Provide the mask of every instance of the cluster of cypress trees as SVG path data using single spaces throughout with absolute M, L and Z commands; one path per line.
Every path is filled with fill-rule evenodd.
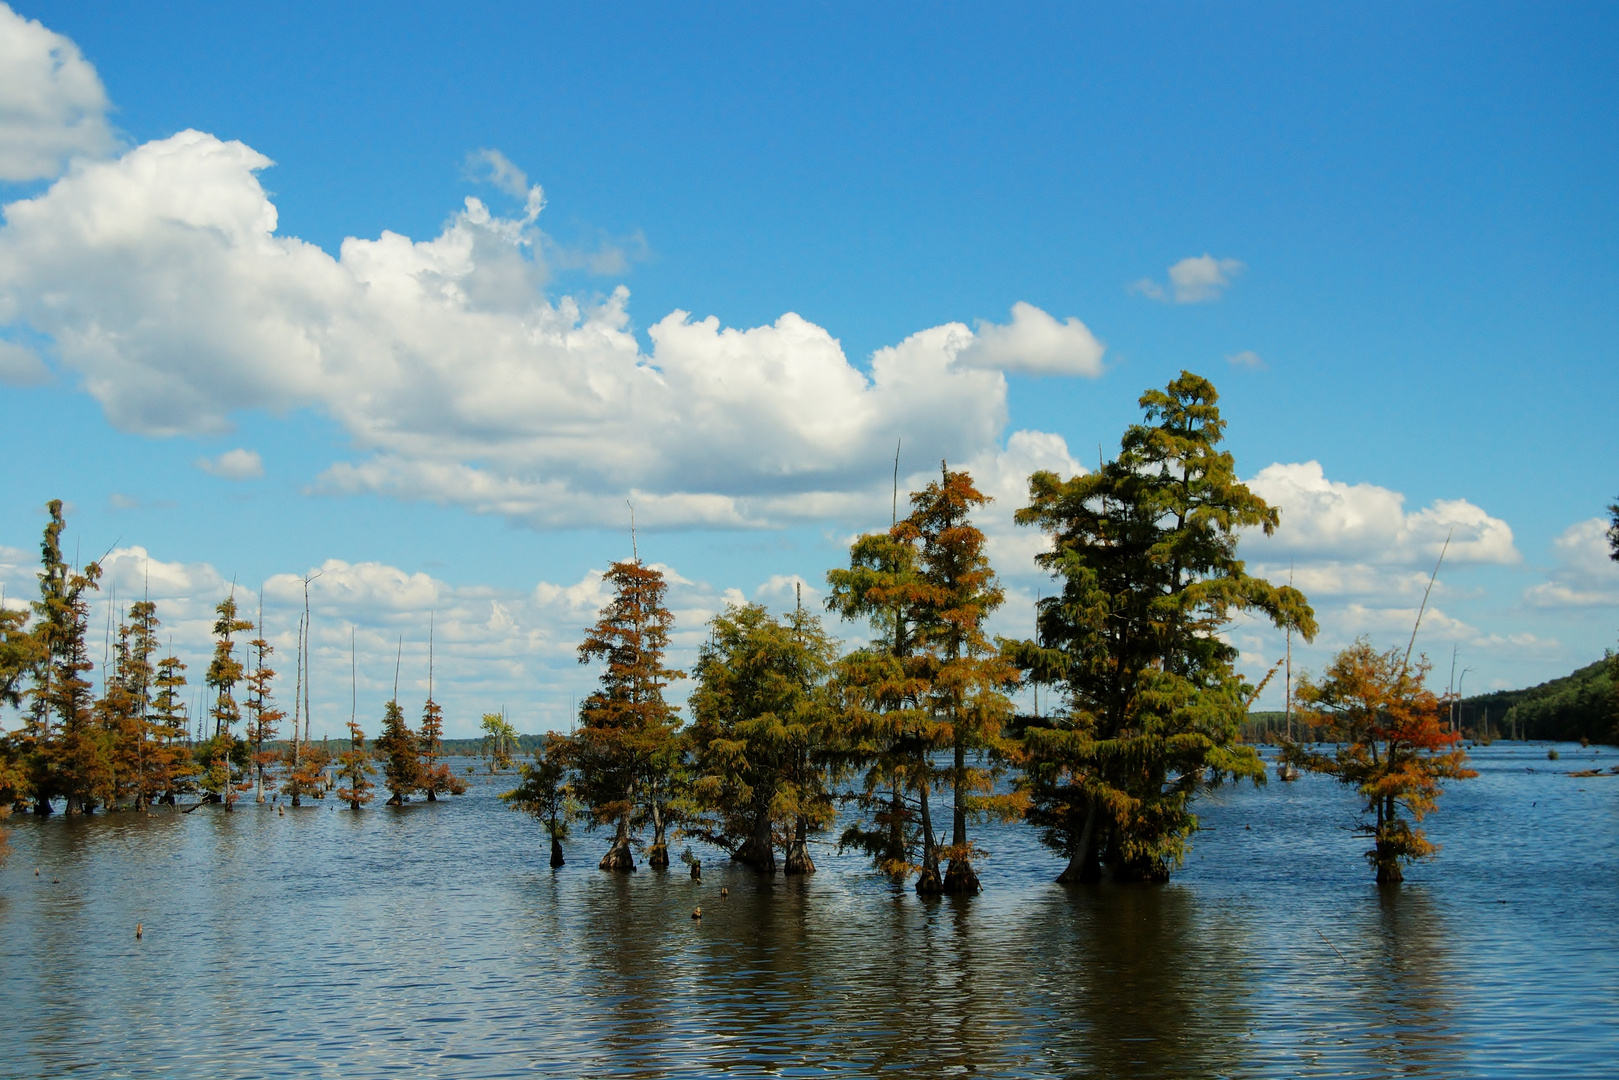
M 28 612 L 0 609 L 0 702 L 25 710 L 19 730 L 0 734 L 0 808 L 50 814 L 58 801 L 71 813 L 177 804 L 186 797 L 231 808 L 249 793 L 259 802 L 278 789 L 297 807 L 304 799 L 321 798 L 340 780 L 337 795 L 356 809 L 372 799 L 374 768 L 358 723 L 351 719 L 349 745 L 335 763 L 308 735 L 307 615 L 300 621 L 298 675 L 290 741 L 274 746 L 287 713 L 274 702 L 272 648 L 259 624 L 242 618 L 233 592 L 215 607 L 214 648 L 203 678 L 210 702 L 197 730 L 184 699 L 187 664 L 161 645 L 156 605 L 146 598 L 130 604 L 117 629 L 99 697 L 93 693 L 89 619 L 91 594 L 98 590 L 101 568 L 96 561 L 76 570 L 62 557 L 63 504 L 53 499 L 41 547 L 40 596 Z M 418 730 L 408 728 L 396 698 L 388 703 L 378 744 L 391 803 L 418 791 L 430 799 L 467 790 L 442 758 L 442 712 L 429 691 Z
M 672 616 L 663 604 L 664 579 L 637 557 L 610 567 L 613 598 L 578 650 L 581 662 L 604 661 L 599 688 L 581 706 L 576 734 L 550 737 L 507 801 L 545 821 L 557 865 L 570 818 L 613 831 L 602 869 L 632 870 L 638 842 L 651 866 L 666 866 L 671 836 L 699 837 L 756 869 L 814 872 L 807 841 L 833 824 L 840 803 L 854 812 L 838 844 L 865 852 L 879 869 L 927 894 L 978 892 L 972 824 L 988 817 L 1027 818 L 1068 861 L 1063 880 L 1164 880 L 1198 824 L 1190 806 L 1199 789 L 1237 777 L 1264 778 L 1263 763 L 1237 732 L 1256 691 L 1234 668 L 1237 650 L 1219 636 L 1236 612 L 1251 612 L 1310 638 L 1317 628 L 1302 593 L 1249 576 L 1235 553 L 1239 529 L 1275 530 L 1280 515 L 1238 481 L 1210 382 L 1184 372 L 1164 390 L 1144 394 L 1145 422 L 1128 429 L 1116 459 L 1069 481 L 1044 471 L 1030 477 L 1031 502 L 1016 517 L 1051 538 L 1038 563 L 1056 578 L 1060 590 L 1039 602 L 1035 640 L 991 640 L 983 626 L 1004 597 L 971 514 L 987 502 L 967 473 L 943 466 L 938 480 L 911 495 L 909 513 L 853 541 L 848 566 L 828 572 L 830 613 L 871 627 L 869 643 L 842 655 L 816 615 L 801 608 L 780 619 L 758 605 L 733 605 L 713 620 L 697 661 L 690 723 L 683 725 L 662 690 L 682 674 L 663 666 Z M 1047 715 L 1016 714 L 1010 694 L 1029 680 L 1057 688 L 1062 706 Z

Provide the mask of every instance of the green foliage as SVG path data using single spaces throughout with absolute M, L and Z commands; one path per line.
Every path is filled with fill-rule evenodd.
M 736 860 L 773 872 L 776 847 L 785 848 L 788 873 L 812 872 L 806 845 L 808 834 L 822 831 L 834 818 L 827 749 L 835 718 L 826 683 L 838 650 L 815 617 L 799 608 L 783 623 L 759 604 L 733 605 L 710 621 L 710 639 L 702 648 L 695 674 L 698 685 L 692 696 L 693 795 L 701 813 L 685 830 L 728 850 Z
M 233 593 L 216 606 L 216 619 L 213 629 L 215 640 L 214 653 L 205 677 L 205 684 L 215 692 L 214 703 L 210 712 L 216 723 L 214 736 L 233 734 L 234 725 L 241 719 L 240 707 L 234 698 L 234 690 L 245 674 L 243 665 L 236 657 L 234 650 L 234 634 L 253 630 L 253 623 L 239 618 Z
M 1460 703 L 1465 716 L 1476 725 L 1488 711 L 1493 727 L 1517 731 L 1522 738 L 1561 741 L 1587 741 L 1619 744 L 1619 718 L 1614 715 L 1615 671 L 1611 657 L 1585 666 L 1567 675 L 1526 689 L 1473 696 Z
M 1252 749 L 1236 741 L 1250 689 L 1232 667 L 1238 651 L 1219 636 L 1238 612 L 1255 612 L 1312 638 L 1314 615 L 1300 592 L 1250 576 L 1236 554 L 1239 529 L 1275 530 L 1280 515 L 1238 481 L 1232 455 L 1218 449 L 1224 429 L 1213 384 L 1185 371 L 1163 391 L 1148 391 L 1140 400 L 1147 422 L 1127 429 L 1118 456 L 1094 472 L 1065 481 L 1046 471 L 1030 477 L 1031 504 L 1016 515 L 1020 524 L 1041 526 L 1053 544 L 1037 561 L 1057 578 L 1063 591 L 1038 605 L 1039 642 L 1008 643 L 1009 654 L 1043 681 L 1062 681 L 1067 707 L 1056 715 L 1027 723 L 1024 734 L 1026 782 L 1032 801 L 1029 815 L 1049 845 L 1071 857 L 1065 879 L 1094 879 L 1102 862 L 1121 880 L 1164 880 L 1182 857 L 1197 820 L 1190 807 L 1200 788 L 1226 778 L 1264 779 L 1264 767 Z
M 502 713 L 487 713 L 482 716 L 481 728 L 485 733 L 482 743 L 482 752 L 489 760 L 491 774 L 512 768 L 514 761 L 513 752 L 518 742 L 518 734 Z
M 62 559 L 60 537 L 65 526 L 61 500 L 52 500 L 47 507 L 50 516 L 41 545 L 40 599 L 33 604 L 37 650 L 30 706 L 21 739 L 21 762 L 36 809 L 48 812 L 51 798 L 64 797 L 69 811 L 92 811 L 97 803 L 112 798 L 114 779 L 110 741 L 95 720 L 90 684 L 84 676 L 92 670 L 86 643 L 90 593 L 97 590 L 101 569 L 94 561 L 76 572 Z
M 898 881 L 929 865 L 938 876 L 933 830 L 921 826 L 932 770 L 931 753 L 942 745 L 925 706 L 927 658 L 918 654 L 927 595 L 921 577 L 917 530 L 896 521 L 887 532 L 862 534 L 851 544 L 849 568 L 829 570 L 827 608 L 847 620 L 867 620 L 876 635 L 869 644 L 842 657 L 837 664 L 836 687 L 842 712 L 838 740 L 843 766 L 861 773 L 863 783 L 852 799 L 858 815 L 840 837 L 840 849 L 854 848 L 869 856 L 876 867 Z
M 661 572 L 636 560 L 611 563 L 604 580 L 614 594 L 577 650 L 581 664 L 599 661 L 606 664 L 597 689 L 580 704 L 580 729 L 575 736 L 576 791 L 595 824 L 615 824 L 615 840 L 602 865 L 609 869 L 633 869 L 629 849 L 631 832 L 649 821 L 655 831 L 648 858 L 656 865 L 667 865 L 666 831 L 681 784 L 684 749 L 676 708 L 664 701 L 663 690 L 683 673 L 664 667 L 663 660 L 674 619 L 662 601 L 667 587 Z
M 571 748 L 566 737 L 554 733 L 547 736 L 531 763 L 520 765 L 520 786 L 499 796 L 511 809 L 527 813 L 541 821 L 550 840 L 557 844 L 569 836 L 569 821 L 581 813 L 569 782 L 569 757 Z

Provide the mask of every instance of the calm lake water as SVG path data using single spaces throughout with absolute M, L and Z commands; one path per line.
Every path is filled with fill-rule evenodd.
M 200 812 L 10 819 L 14 855 L 0 874 L 0 1077 L 335 1077 L 979 1075 L 1029 1077 L 1591 1077 L 1619 1071 L 1619 777 L 1570 778 L 1570 769 L 1619 764 L 1619 751 L 1512 744 L 1475 750 L 1479 779 L 1450 786 L 1428 830 L 1445 848 L 1438 860 L 1413 867 L 1404 886 L 1381 890 L 1370 881 L 1348 791 L 1321 778 L 1222 791 L 1201 804 L 1206 827 L 1185 867 L 1168 887 L 1061 887 L 1051 882 L 1062 866 L 1021 827 L 984 829 L 983 896 L 929 901 L 892 889 L 855 859 L 817 848 L 820 872 L 807 880 L 761 879 L 707 855 L 701 886 L 677 869 L 615 877 L 594 869 L 607 838 L 581 833 L 555 873 L 539 826 L 497 803 L 511 777 L 484 778 L 462 799 L 399 809 Z

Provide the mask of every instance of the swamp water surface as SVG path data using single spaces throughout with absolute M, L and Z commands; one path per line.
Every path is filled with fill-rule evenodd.
M 1499 744 L 1473 752 L 1479 779 L 1452 784 L 1427 827 L 1444 849 L 1437 861 L 1411 867 L 1405 885 L 1379 890 L 1360 854 L 1351 793 L 1324 778 L 1220 790 L 1199 804 L 1206 830 L 1168 887 L 1061 887 L 1051 882 L 1062 866 L 1024 827 L 984 827 L 983 896 L 925 901 L 872 875 L 857 857 L 817 846 L 819 873 L 805 880 L 761 879 L 707 853 L 700 886 L 684 870 L 613 877 L 594 868 L 608 838 L 581 832 L 568 846 L 569 865 L 553 873 L 541 829 L 497 802 L 512 777 L 480 778 L 465 798 L 393 809 L 273 808 L 11 819 L 13 858 L 0 872 L 0 1077 L 637 1077 L 870 1075 L 1060 1077 L 1596 1077 L 1619 1072 L 1619 777 L 1570 778 L 1569 770 L 1619 764 L 1619 752 L 1564 746 L 1554 763 L 1545 744 Z

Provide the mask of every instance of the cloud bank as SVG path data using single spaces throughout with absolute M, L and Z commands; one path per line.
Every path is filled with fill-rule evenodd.
M 375 240 L 348 238 L 335 259 L 317 246 L 276 234 L 277 212 L 256 176 L 272 162 L 243 144 L 188 130 L 109 159 L 82 163 L 40 195 L 8 205 L 0 235 L 0 321 L 50 336 L 60 361 L 122 430 L 160 437 L 225 433 L 237 412 L 318 409 L 342 424 L 364 457 L 335 465 L 319 482 L 322 490 L 378 492 L 450 503 L 544 526 L 614 521 L 626 493 L 646 506 L 647 523 L 731 526 L 779 522 L 824 512 L 830 498 L 878 487 L 898 437 L 923 460 L 965 460 L 993 447 L 1007 423 L 1005 371 L 1096 376 L 1103 348 L 1084 325 L 1020 302 L 1007 325 L 951 323 L 925 330 L 872 355 L 868 371 L 852 366 L 832 334 L 790 312 L 766 326 L 738 330 L 676 310 L 647 329 L 652 349 L 643 353 L 629 323 L 627 289 L 591 300 L 546 298 L 534 224 L 544 197 L 531 187 L 521 216 L 504 219 L 471 197 L 435 239 L 419 242 L 388 231 Z M 495 169 L 490 179 L 517 184 L 521 173 Z
M 44 27 L 38 20 L 28 20 L 0 2 L 0 180 L 18 182 L 52 178 L 60 174 L 70 159 L 107 153 L 116 143 L 105 115 L 110 106 L 98 74 L 71 40 Z

